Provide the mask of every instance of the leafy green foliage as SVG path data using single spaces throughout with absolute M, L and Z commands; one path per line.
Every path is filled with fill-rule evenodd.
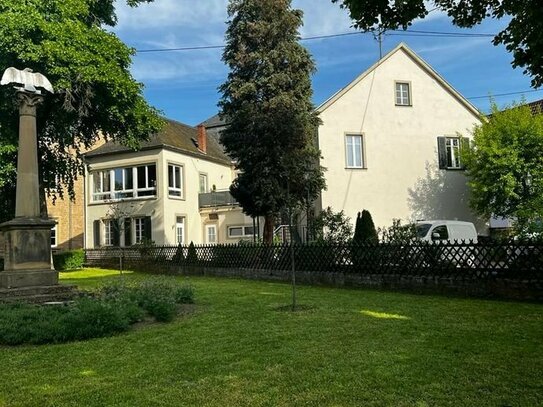
M 392 243 L 408 243 L 416 239 L 417 239 L 417 234 L 416 225 L 412 223 L 402 224 L 400 219 L 393 219 L 393 223 L 390 227 L 382 228 L 378 228 L 378 234 L 383 242 Z
M 85 259 L 85 255 L 83 249 L 77 249 L 79 250 L 66 251 L 53 254 L 53 260 L 54 266 L 56 270 L 73 270 L 82 268 L 84 264 Z
M 185 260 L 188 265 L 193 265 L 197 264 L 198 260 L 198 257 L 196 249 L 194 244 L 191 240 L 191 242 L 188 247 L 186 259 Z
M 175 280 L 164 278 L 151 278 L 138 283 L 128 284 L 122 281 L 103 286 L 96 296 L 78 298 L 72 306 L 38 306 L 21 304 L 13 305 L 0 305 L 0 344 L 13 345 L 28 343 L 32 344 L 57 343 L 107 336 L 116 333 L 126 331 L 130 325 L 142 320 L 147 314 L 160 322 L 169 322 L 176 316 L 179 304 L 194 303 L 194 290 L 192 286 L 178 284 Z
M 226 47 L 222 59 L 231 69 L 226 81 L 221 87 L 222 97 L 219 104 L 222 116 L 229 124 L 221 134 L 221 141 L 229 155 L 235 160 L 240 171 L 230 190 L 248 216 L 266 216 L 264 239 L 271 244 L 273 221 L 283 208 L 297 206 L 316 197 L 325 184 L 322 169 L 318 164 L 320 154 L 316 142 L 316 134 L 319 121 L 311 100 L 312 93 L 310 76 L 316 69 L 308 51 L 299 44 L 298 28 L 302 25 L 302 11 L 291 9 L 291 0 L 231 0 L 228 9 L 230 19 L 226 35 Z
M 59 187 L 61 183 L 67 185 L 69 193 L 73 197 L 73 181 L 84 171 L 79 155 L 73 153 L 89 147 L 96 141 L 100 133 L 133 147 L 161 128 L 162 122 L 156 111 L 147 104 L 143 97 L 141 83 L 136 82 L 129 72 L 133 50 L 122 43 L 116 35 L 104 26 L 116 24 L 116 16 L 112 0 L 1 0 L 0 5 L 0 72 L 11 66 L 21 69 L 30 68 L 45 75 L 52 83 L 56 93 L 45 97 L 44 103 L 38 109 L 38 132 L 42 185 L 48 188 Z M 0 183 L 0 188 L 14 187 L 13 182 L 18 135 L 18 114 L 13 87 L 1 86 L 0 91 Z M 128 3 L 133 6 L 144 1 L 133 0 Z M 62 194 L 62 188 L 58 188 L 53 194 Z
M 378 235 L 371 215 L 369 211 L 363 209 L 362 213 L 358 213 L 356 222 L 354 235 L 353 239 L 353 243 L 374 243 L 378 242 Z
M 511 109 L 501 111 L 493 104 L 491 117 L 473 130 L 473 147 L 463 152 L 471 189 L 471 204 L 475 211 L 486 217 L 493 215 L 517 218 L 521 228 L 532 220 L 543 217 L 543 155 L 543 115 L 533 115 L 527 106 L 513 105 Z
M 345 215 L 343 211 L 335 212 L 329 207 L 327 207 L 314 219 L 311 226 L 312 230 L 311 235 L 314 236 L 317 242 L 340 243 L 346 243 L 350 241 L 352 237 L 353 231 L 350 218 Z
M 508 0 L 504 1 L 488 0 L 455 1 L 445 0 L 376 1 L 372 0 L 331 0 L 335 3 L 340 3 L 342 8 L 348 8 L 357 28 L 366 31 L 379 26 L 384 29 L 396 29 L 401 26 L 404 30 L 417 19 L 426 17 L 430 11 L 436 9 L 447 13 L 452 19 L 453 24 L 459 27 L 473 27 L 480 23 L 487 18 L 501 19 L 507 17 L 509 21 L 507 27 L 496 35 L 493 40 L 494 45 L 503 44 L 509 52 L 513 52 L 513 60 L 512 65 L 526 68 L 524 72 L 532 76 L 532 87 L 540 87 L 543 83 L 543 42 L 540 37 L 543 29 L 543 9 L 540 0 Z

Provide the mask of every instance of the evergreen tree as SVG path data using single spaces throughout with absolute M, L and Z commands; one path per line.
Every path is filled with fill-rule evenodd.
M 363 210 L 361 214 L 359 211 L 357 218 L 355 232 L 353 240 L 356 243 L 374 243 L 378 242 L 378 235 L 371 215 L 369 211 Z
M 265 216 L 264 241 L 268 243 L 272 242 L 275 219 L 283 208 L 298 206 L 315 199 L 325 184 L 322 169 L 318 164 L 320 154 L 317 147 L 316 137 L 319 120 L 311 101 L 312 93 L 310 76 L 316 70 L 309 52 L 300 45 L 298 29 L 302 23 L 302 12 L 291 8 L 291 0 L 230 0 L 228 11 L 230 20 L 226 34 L 226 47 L 222 59 L 231 68 L 227 80 L 220 88 L 222 95 L 220 103 L 221 115 L 229 124 L 221 134 L 221 140 L 228 154 L 236 161 L 239 173 L 230 190 L 248 216 Z

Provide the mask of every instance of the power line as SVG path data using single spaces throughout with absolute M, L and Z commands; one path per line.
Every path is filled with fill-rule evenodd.
M 429 31 L 417 30 L 389 30 L 389 33 L 384 32 L 384 36 L 410 36 L 433 37 L 460 38 L 479 38 L 494 37 L 496 34 L 482 33 L 472 33 L 450 32 Z M 184 47 L 164 48 L 144 49 L 136 50 L 137 53 L 168 52 L 179 51 L 205 50 L 214 49 L 221 49 L 225 47 L 225 45 L 210 45 L 206 46 L 190 46 Z M 323 39 L 327 39 L 365 34 L 369 34 L 371 32 L 357 32 L 351 32 L 325 35 L 304 37 L 299 40 L 303 41 L 307 41 Z
M 490 94 L 490 93 L 484 96 L 476 96 L 466 97 L 466 99 L 479 99 L 496 97 L 505 96 L 515 95 L 522 94 L 526 93 L 539 92 L 543 91 L 543 89 L 531 89 L 529 90 L 528 90 L 513 92 L 494 94 Z

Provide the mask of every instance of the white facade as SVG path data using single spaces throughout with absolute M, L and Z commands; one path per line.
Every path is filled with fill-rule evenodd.
M 354 220 L 358 212 L 364 209 L 369 210 L 376 226 L 390 226 L 394 218 L 409 221 L 424 219 L 444 219 L 476 222 L 480 233 L 485 225 L 478 221 L 468 207 L 469 192 L 461 165 L 459 134 L 469 139 L 474 125 L 481 123 L 479 112 L 412 51 L 402 43 L 376 64 L 318 108 L 322 122 L 318 135 L 322 156 L 321 165 L 326 168 L 327 191 L 323 191 L 319 205 L 323 208 L 330 206 L 334 211 L 342 210 Z M 439 159 L 440 149 L 442 154 L 441 169 Z
M 187 153 L 166 145 L 134 152 L 116 152 L 88 157 L 85 191 L 86 247 L 91 248 L 107 246 L 129 246 L 150 241 L 157 245 L 224 243 L 235 243 L 242 239 L 249 240 L 253 237 L 238 233 L 238 228 L 250 232 L 254 221 L 242 213 L 239 206 L 218 204 L 212 207 L 200 207 L 199 200 L 200 193 L 209 193 L 208 197 L 218 196 L 230 187 L 234 174 L 232 164 L 199 154 Z

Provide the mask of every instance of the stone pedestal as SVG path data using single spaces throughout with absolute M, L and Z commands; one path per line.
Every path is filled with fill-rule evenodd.
M 42 286 L 50 286 L 58 284 L 58 272 L 53 269 L 51 258 L 50 233 L 55 221 L 40 218 L 18 217 L 0 225 L 0 230 L 4 232 L 4 238 L 5 246 L 4 271 L 0 272 L 0 288 L 12 288 Z

